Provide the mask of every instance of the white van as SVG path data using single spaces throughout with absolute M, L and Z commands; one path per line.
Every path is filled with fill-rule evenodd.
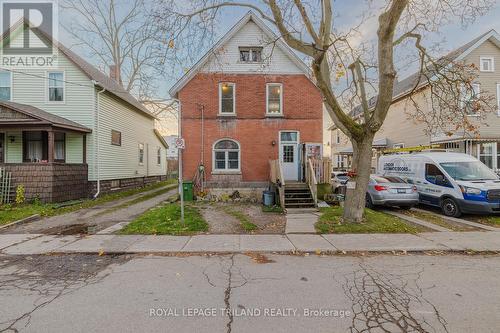
M 485 213 L 489 214 L 500 213 L 500 180 L 494 172 L 476 158 L 466 154 L 446 152 L 424 152 L 413 154 L 386 155 L 379 158 L 378 173 L 382 175 L 399 177 L 412 184 L 416 185 L 419 193 L 419 201 L 424 204 L 440 207 L 444 215 L 458 217 L 463 213 Z

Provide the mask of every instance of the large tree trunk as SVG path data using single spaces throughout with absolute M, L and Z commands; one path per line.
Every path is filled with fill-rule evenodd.
M 356 187 L 347 189 L 343 218 L 346 223 L 361 223 L 363 220 L 363 216 L 365 205 L 367 187 L 371 171 L 372 151 L 372 145 L 374 134 L 370 133 L 362 137 L 362 139 L 357 141 L 354 139 L 351 140 L 353 147 L 353 152 L 352 171 L 356 172 L 356 175 L 350 180 Z

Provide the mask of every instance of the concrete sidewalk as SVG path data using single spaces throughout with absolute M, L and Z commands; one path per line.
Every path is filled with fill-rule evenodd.
M 440 232 L 438 233 L 422 233 L 417 235 L 407 234 L 335 234 L 321 235 L 301 234 L 279 235 L 216 235 L 170 236 L 116 235 L 66 236 L 36 235 L 0 235 L 0 254 L 24 255 L 58 253 L 153 253 L 157 254 L 184 253 L 230 253 L 259 252 L 280 252 L 284 253 L 305 252 L 315 253 L 322 252 L 336 253 L 359 252 L 370 252 L 405 251 L 409 252 L 432 251 L 462 251 L 495 252 L 500 251 L 500 232 Z

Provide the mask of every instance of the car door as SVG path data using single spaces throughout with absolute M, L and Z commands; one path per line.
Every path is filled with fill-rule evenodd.
M 434 164 L 430 163 L 425 163 L 425 179 L 424 184 L 421 185 L 420 197 L 420 201 L 432 205 L 439 206 L 441 196 L 446 193 L 450 192 L 450 189 L 453 189 L 453 185 L 450 181 L 440 169 Z

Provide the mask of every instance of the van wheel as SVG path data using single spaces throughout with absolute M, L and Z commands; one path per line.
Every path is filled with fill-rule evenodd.
M 375 207 L 369 194 L 366 194 L 366 200 L 365 207 L 370 209 L 374 209 L 374 207 Z
M 443 214 L 450 217 L 459 217 L 461 216 L 461 212 L 458 205 L 457 204 L 454 200 L 450 198 L 445 198 L 442 202 L 441 206 Z

